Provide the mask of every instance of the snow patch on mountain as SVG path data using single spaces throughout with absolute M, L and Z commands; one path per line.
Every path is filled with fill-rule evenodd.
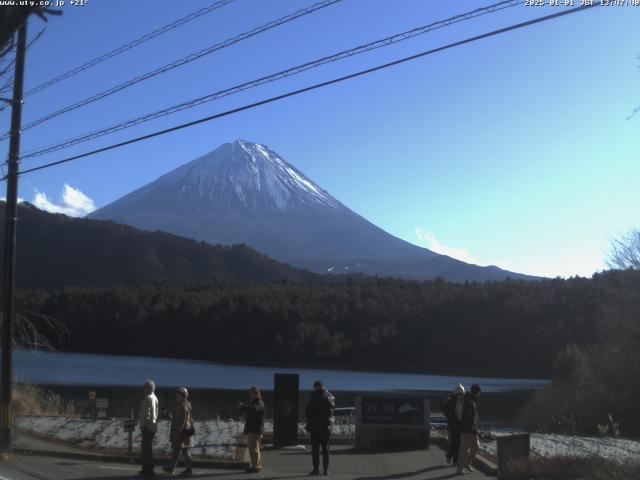
M 264 186 L 277 208 L 283 209 L 293 200 L 305 202 L 310 200 L 320 205 L 329 207 L 333 209 L 341 209 L 341 204 L 276 153 L 272 151 L 265 145 L 253 143 L 242 140 L 239 140 L 233 143 L 240 146 L 250 161 L 254 186 L 257 191 L 262 191 Z

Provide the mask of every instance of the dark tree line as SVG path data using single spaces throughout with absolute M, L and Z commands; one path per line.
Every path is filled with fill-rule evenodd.
M 533 282 L 508 280 L 502 282 L 457 284 L 439 280 L 422 282 L 364 277 L 332 278 L 262 283 L 218 280 L 200 284 L 169 282 L 136 286 L 116 286 L 108 288 L 69 288 L 59 291 L 23 290 L 18 296 L 18 308 L 57 319 L 69 329 L 70 335 L 58 341 L 57 348 L 71 351 L 162 356 L 249 363 L 283 363 L 453 373 L 546 377 L 552 376 L 555 356 L 571 343 L 585 348 L 601 340 L 607 312 L 619 304 L 624 292 L 640 284 L 640 273 L 612 271 L 589 279 L 579 278 Z

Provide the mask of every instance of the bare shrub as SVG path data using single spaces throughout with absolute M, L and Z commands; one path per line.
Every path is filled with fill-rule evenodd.
M 610 268 L 623 270 L 630 269 L 640 269 L 640 228 L 634 228 L 616 239 L 612 240 L 608 259 L 607 263 Z
M 51 391 L 42 389 L 36 385 L 28 383 L 20 383 L 14 385 L 13 391 L 12 408 L 13 415 L 36 415 L 59 416 L 76 416 L 75 408 L 71 402 L 65 402 L 61 396 Z

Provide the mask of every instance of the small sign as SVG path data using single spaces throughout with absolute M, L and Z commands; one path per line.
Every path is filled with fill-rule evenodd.
M 106 418 L 107 416 L 107 412 L 104 410 L 99 410 L 97 413 L 97 418 Z
M 96 401 L 96 408 L 99 409 L 107 409 L 109 403 L 107 398 L 97 398 Z
M 356 411 L 355 439 L 356 448 L 364 450 L 399 449 L 415 449 L 430 448 L 430 403 L 428 398 L 412 395 L 379 393 L 374 396 L 355 397 Z
M 137 424 L 137 420 L 133 419 L 128 419 L 124 421 L 124 431 L 127 432 L 131 432 L 135 431 Z
M 424 401 L 420 398 L 382 398 L 362 397 L 362 411 L 361 413 L 362 423 L 375 424 L 414 425 L 425 425 Z
M 94 391 L 89 391 L 89 395 L 88 396 L 89 400 L 95 400 L 96 398 L 96 392 Z
M 530 433 L 524 433 L 522 434 L 502 435 L 496 436 L 497 448 L 497 459 L 498 473 L 499 477 L 508 473 L 509 463 L 518 459 L 529 457 L 530 453 Z

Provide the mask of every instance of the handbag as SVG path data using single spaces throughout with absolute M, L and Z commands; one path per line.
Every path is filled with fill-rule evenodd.
M 189 409 L 189 414 L 190 426 L 185 426 L 182 431 L 181 434 L 182 432 L 183 437 L 187 438 L 191 437 L 195 435 L 195 428 L 194 423 L 191 412 L 191 409 Z

